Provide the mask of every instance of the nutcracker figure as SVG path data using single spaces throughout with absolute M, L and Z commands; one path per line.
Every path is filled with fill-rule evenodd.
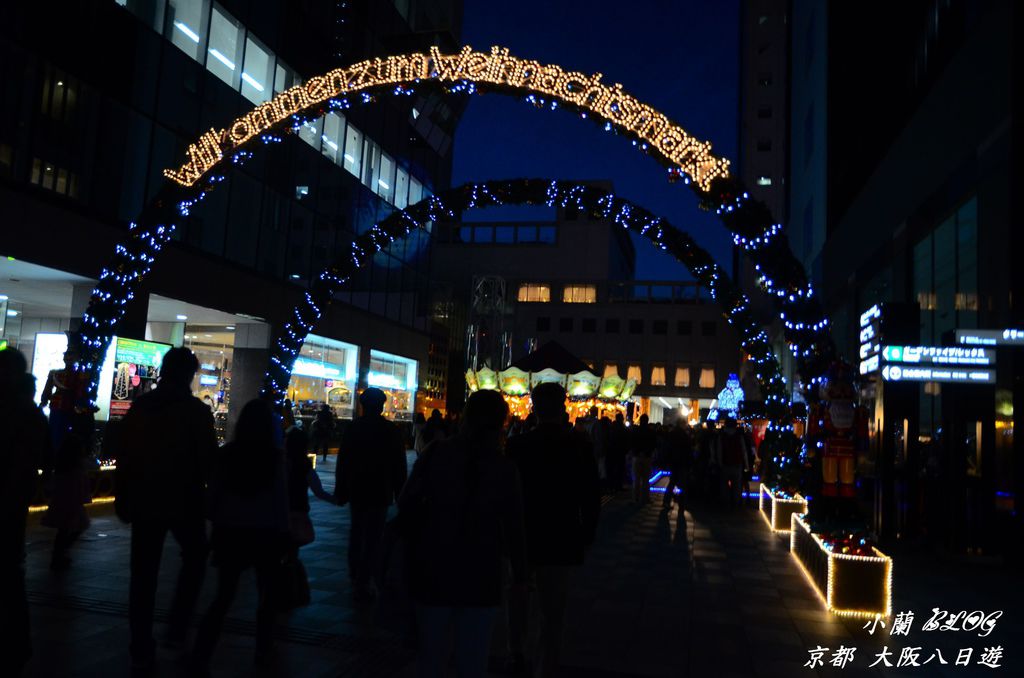
M 808 411 L 807 444 L 809 455 L 821 457 L 822 495 L 828 497 L 838 496 L 847 498 L 855 496 L 854 479 L 857 452 L 863 448 L 867 440 L 867 419 L 864 412 L 855 402 L 856 392 L 854 385 L 852 368 L 846 363 L 833 363 L 819 387 L 820 401 L 812 406 Z

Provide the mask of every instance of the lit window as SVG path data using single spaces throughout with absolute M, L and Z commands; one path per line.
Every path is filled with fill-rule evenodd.
M 628 367 L 626 379 L 633 379 L 639 384 L 642 380 L 641 368 L 639 364 L 630 364 Z
M 394 176 L 395 164 L 391 157 L 386 154 L 382 154 L 380 161 L 380 175 L 377 177 L 375 190 L 384 200 L 390 203 L 394 203 L 395 183 Z
M 268 101 L 272 93 L 271 80 L 273 57 L 269 52 L 249 36 L 245 44 L 244 66 L 241 76 L 241 93 L 250 101 L 257 104 Z
M 664 366 L 653 366 L 651 372 L 651 377 L 650 384 L 654 386 L 664 386 L 666 383 L 666 374 Z
M 674 385 L 677 387 L 681 387 L 685 388 L 690 386 L 690 370 L 688 366 L 677 366 L 675 370 Z
M 380 177 L 380 161 L 381 151 L 379 146 L 367 137 L 364 137 L 363 150 L 363 170 L 362 183 L 375 192 L 377 187 L 377 181 Z
M 517 299 L 520 302 L 550 302 L 550 286 L 546 284 L 523 284 L 519 287 Z
M 341 153 L 341 146 L 345 124 L 344 118 L 335 113 L 331 112 L 324 117 L 322 125 L 322 131 L 320 138 L 322 142 L 321 153 L 333 162 L 338 164 L 342 160 Z
M 423 196 L 422 185 L 416 178 L 410 178 L 408 203 L 412 205 L 420 202 Z
M 604 368 L 603 378 L 618 376 L 618 368 L 617 364 L 611 363 L 613 364 L 606 364 Z
M 699 387 L 708 389 L 715 387 L 715 372 L 713 368 L 707 367 L 703 367 L 701 370 L 699 380 Z
M 205 19 L 207 15 L 208 0 L 168 0 L 166 24 L 166 37 L 170 39 L 173 44 L 197 61 L 202 61 L 202 47 L 205 42 L 206 32 Z
M 918 292 L 917 296 L 921 311 L 934 311 L 937 306 L 937 296 L 935 292 Z
M 321 136 L 324 125 L 324 118 L 322 117 L 315 120 L 304 123 L 300 128 L 298 134 L 301 139 L 316 150 L 320 150 L 322 142 Z
M 563 302 L 568 303 L 596 303 L 596 286 L 592 285 L 566 285 L 563 291 Z
M 363 137 L 361 132 L 349 123 L 346 130 L 345 144 L 343 157 L 344 163 L 344 168 L 356 177 L 360 176 L 363 141 Z
M 407 172 L 401 168 L 398 168 L 396 173 L 395 186 L 395 194 L 394 203 L 397 208 L 404 209 L 408 204 L 408 191 L 409 177 Z
M 772 181 L 771 177 L 766 176 L 762 175 L 757 178 L 756 182 L 758 186 L 772 186 Z
M 237 65 L 239 61 L 242 43 L 242 29 L 239 23 L 227 13 L 215 5 L 211 16 L 210 29 L 210 38 L 206 64 L 208 70 L 230 86 L 234 88 L 238 86 L 239 76 Z
M 294 71 L 293 71 L 279 60 L 278 61 L 275 68 L 275 76 L 273 89 L 275 94 L 290 88 L 298 83 L 298 78 Z

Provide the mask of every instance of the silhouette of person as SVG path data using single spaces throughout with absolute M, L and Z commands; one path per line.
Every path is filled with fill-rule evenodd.
M 270 593 L 273 578 L 282 557 L 290 549 L 287 476 L 284 453 L 275 443 L 273 410 L 266 400 L 257 398 L 246 404 L 239 416 L 233 440 L 219 450 L 208 492 L 208 503 L 213 529 L 211 540 L 214 564 L 218 570 L 217 593 L 201 622 L 193 652 L 194 669 L 203 672 L 212 656 L 226 616 L 235 597 L 242 572 L 251 567 L 255 569 L 259 594 L 256 624 L 256 660 L 260 665 L 272 661 L 272 634 L 275 611 Z
M 65 435 L 55 456 L 55 463 L 48 509 L 41 521 L 43 525 L 57 530 L 53 545 L 50 568 L 57 571 L 68 569 L 71 562 L 68 552 L 73 543 L 90 524 L 90 520 L 83 505 L 92 501 L 88 477 L 83 466 L 84 448 L 77 435 L 70 433 Z
M 314 455 L 323 455 L 324 460 L 326 460 L 330 439 L 333 434 L 335 426 L 334 416 L 330 406 L 326 403 L 322 403 L 311 425 L 310 437 Z
M 41 461 L 49 455 L 50 437 L 46 418 L 32 400 L 34 388 L 26 388 L 34 382 L 28 380 L 26 359 L 18 350 L 8 348 L 0 351 L 0 428 L 4 433 L 3 456 L 0 460 L 0 659 L 15 677 L 21 674 L 32 653 L 31 638 L 23 568 L 27 511 L 35 490 L 37 471 Z
M 492 623 L 502 597 L 503 555 L 511 559 L 514 589 L 525 588 L 526 565 L 522 505 L 522 490 L 515 464 L 501 453 L 508 407 L 497 391 L 479 391 L 468 397 L 459 434 L 429 446 L 417 461 L 399 504 L 399 520 L 407 526 L 408 557 L 415 564 L 410 573 L 410 594 L 416 606 L 418 642 L 418 675 L 424 678 L 439 678 L 445 674 L 454 641 L 454 660 L 457 676 L 468 678 L 483 677 L 486 673 Z
M 606 443 L 606 453 L 605 462 L 608 487 L 613 493 L 621 491 L 625 477 L 625 468 L 626 458 L 629 448 L 629 438 L 628 431 L 625 426 L 622 412 L 615 414 L 615 420 L 611 425 Z
M 640 416 L 638 425 L 631 433 L 631 447 L 633 454 L 632 470 L 633 474 L 633 501 L 642 504 L 648 503 L 650 496 L 649 480 L 651 476 L 653 456 L 657 443 L 657 435 L 655 429 L 649 425 L 648 415 L 644 414 Z
M 170 531 L 181 548 L 182 564 L 170 613 L 166 643 L 177 648 L 183 645 L 188 623 L 202 585 L 207 555 L 205 516 L 205 487 L 217 445 L 214 418 L 209 408 L 190 392 L 192 380 L 199 367 L 198 360 L 188 348 L 171 348 L 163 358 L 159 383 L 155 389 L 136 398 L 122 422 L 115 480 L 117 516 L 132 526 L 129 605 L 132 665 L 135 670 L 149 670 L 155 662 L 155 643 L 152 636 L 154 603 L 161 556 L 166 535 Z
M 538 424 L 534 430 L 510 439 L 505 454 L 517 464 L 522 483 L 529 573 L 541 614 L 540 645 L 536 663 L 539 676 L 553 676 L 558 669 L 564 616 L 570 579 L 575 568 L 582 564 L 585 550 L 593 541 L 600 509 L 601 488 L 591 442 L 587 434 L 562 426 L 567 392 L 556 383 L 545 383 L 534 387 L 531 397 Z M 509 597 L 509 634 L 512 671 L 523 669 L 530 595 L 524 591 Z
M 407 471 L 404 439 L 398 427 L 382 416 L 386 395 L 382 390 L 370 387 L 358 396 L 363 414 L 348 426 L 341 440 L 336 468 L 335 499 L 339 505 L 350 504 L 351 522 L 348 557 L 349 575 L 353 585 L 353 597 L 358 602 L 367 602 L 375 596 L 372 584 L 378 546 L 384 530 L 388 508 L 398 497 L 406 480 Z

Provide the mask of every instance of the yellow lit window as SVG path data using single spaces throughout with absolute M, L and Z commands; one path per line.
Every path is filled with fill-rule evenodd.
M 715 372 L 713 368 L 707 367 L 703 367 L 701 370 L 699 380 L 699 386 L 702 388 L 715 388 Z
M 955 296 L 955 310 L 978 311 L 978 295 L 974 293 L 957 292 Z
M 636 364 L 632 364 L 628 366 L 627 379 L 634 379 L 638 384 L 642 382 L 642 377 L 640 365 Z
M 523 284 L 519 287 L 517 300 L 520 302 L 550 302 L 550 286 L 545 284 Z
M 563 291 L 563 302 L 568 303 L 596 303 L 596 286 L 592 285 L 566 285 Z
M 618 366 L 615 364 L 606 364 L 604 368 L 603 378 L 605 377 L 618 376 Z
M 918 301 L 920 305 L 920 310 L 925 311 L 932 311 L 937 309 L 937 296 L 935 292 L 918 292 Z
M 656 386 L 664 386 L 666 383 L 666 374 L 664 366 L 653 366 L 651 372 L 651 377 L 650 384 Z
M 690 387 L 690 368 L 687 366 L 678 366 L 675 371 L 674 384 L 677 387 Z

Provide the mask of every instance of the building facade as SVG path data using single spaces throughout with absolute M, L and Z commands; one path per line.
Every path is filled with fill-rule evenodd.
M 552 339 L 590 366 L 597 376 L 616 375 L 637 380 L 636 393 L 656 421 L 674 418 L 682 407 L 696 418 L 697 408 L 710 406 L 731 373 L 740 373 L 741 355 L 738 338 L 707 290 L 691 282 L 644 281 L 635 279 L 635 250 L 628 232 L 609 220 L 594 220 L 574 210 L 558 208 L 553 219 L 437 224 L 434 256 L 435 278 L 448 280 L 455 295 L 466 305 L 468 327 L 478 346 L 473 366 L 466 362 L 465 341 L 452 356 L 453 374 L 484 365 L 500 370 Z M 450 399 L 460 395 L 450 388 Z
M 458 45 L 461 1 L 322 3 L 234 0 L 112 0 L 55 8 L 38 4 L 5 5 L 0 12 L 7 31 L 0 45 L 0 251 L 6 258 L 0 288 L 6 310 L 4 340 L 34 360 L 37 335 L 73 330 L 87 304 L 94 281 L 135 218 L 164 182 L 162 170 L 179 165 L 187 145 L 212 126 L 222 126 L 276 93 L 339 64 L 436 44 L 448 49 Z M 426 91 L 328 114 L 227 172 L 225 181 L 183 220 L 118 329 L 119 337 L 190 346 L 203 355 L 202 392 L 225 419 L 260 388 L 271 340 L 309 284 L 358 235 L 392 212 L 448 186 L 454 130 L 463 102 Z M 327 310 L 300 358 L 288 395 L 310 406 L 329 401 L 339 415 L 351 416 L 353 392 L 372 383 L 391 390 L 390 415 L 411 418 L 421 366 L 426 364 L 430 346 L 429 239 L 419 232 L 399 246 L 378 254 Z

